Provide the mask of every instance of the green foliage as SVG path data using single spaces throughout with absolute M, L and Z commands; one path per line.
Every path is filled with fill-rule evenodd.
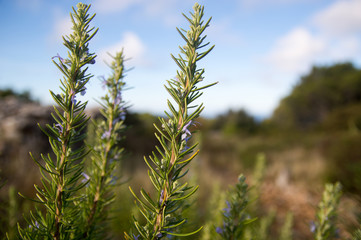
M 261 193 L 261 185 L 263 181 L 266 168 L 266 159 L 265 154 L 261 153 L 258 153 L 256 157 L 256 163 L 255 163 L 252 181 L 252 187 L 250 190 L 250 195 L 253 202 L 252 203 L 252 207 L 254 207 L 258 201 L 258 199 Z
M 142 225 L 134 218 L 136 233 L 125 234 L 125 239 L 163 239 L 169 236 L 186 236 L 191 235 L 199 231 L 200 229 L 190 233 L 180 233 L 181 226 L 187 221 L 182 217 L 182 212 L 186 199 L 197 191 L 198 186 L 194 187 L 188 186 L 188 183 L 181 183 L 182 178 L 189 172 L 185 168 L 194 158 L 198 152 L 193 153 L 197 145 L 188 146 L 188 142 L 192 134 L 190 128 L 196 124 L 195 119 L 199 116 L 203 109 L 203 104 L 197 105 L 194 103 L 202 94 L 201 90 L 214 84 L 201 87 L 196 86 L 203 81 L 204 69 L 197 69 L 197 62 L 207 55 L 214 48 L 212 47 L 202 53 L 197 51 L 209 44 L 204 42 L 206 36 L 201 36 L 209 25 L 210 19 L 206 22 L 202 20 L 204 13 L 204 8 L 196 3 L 193 8 L 194 13 L 190 13 L 191 17 L 184 16 L 190 24 L 190 30 L 177 29 L 182 38 L 186 42 L 186 46 L 180 47 L 181 54 L 176 57 L 172 55 L 173 59 L 179 67 L 176 78 L 167 81 L 168 85 L 165 88 L 172 97 L 173 101 L 168 100 L 169 112 L 165 112 L 167 119 L 163 118 L 159 118 L 162 127 L 154 125 L 157 130 L 156 136 L 162 148 L 157 147 L 158 154 L 155 153 L 144 160 L 149 168 L 148 173 L 151 181 L 155 188 L 157 195 L 155 199 L 151 197 L 149 193 L 141 189 L 142 198 L 139 198 L 130 187 L 132 193 L 137 200 L 140 211 L 146 220 L 146 225 Z
M 247 212 L 246 209 L 249 203 L 248 196 L 248 186 L 245 181 L 246 179 L 243 175 L 239 175 L 238 182 L 233 190 L 231 191 L 227 201 L 226 200 L 227 207 L 223 211 L 223 224 L 221 227 L 217 227 L 216 231 L 221 237 L 221 239 L 228 240 L 235 240 L 248 239 L 245 234 L 247 225 L 257 219 L 252 219 Z
M 16 224 L 17 216 L 18 204 L 16 198 L 16 194 L 15 187 L 11 186 L 9 189 L 9 197 L 8 216 L 8 228 L 7 237 L 10 239 L 15 239 L 16 233 Z
M 102 99 L 102 108 L 100 111 L 104 118 L 96 120 L 93 123 L 96 128 L 95 138 L 92 143 L 91 162 L 87 170 L 88 174 L 82 174 L 89 180 L 89 184 L 86 189 L 85 199 L 80 202 L 83 212 L 84 219 L 77 235 L 82 236 L 82 239 L 103 239 L 107 236 L 105 228 L 108 215 L 109 205 L 113 202 L 115 197 L 114 193 L 114 189 L 116 182 L 115 170 L 119 162 L 123 150 L 118 147 L 124 130 L 125 110 L 125 104 L 121 96 L 125 83 L 123 80 L 124 76 L 124 57 L 123 52 L 119 52 L 113 57 L 113 61 L 110 66 L 112 73 L 107 80 L 103 79 L 103 83 L 109 92 Z
M 361 226 L 360 229 L 356 230 L 352 237 L 352 240 L 361 240 Z
M 254 227 L 251 232 L 251 236 L 253 236 L 258 240 L 266 240 L 269 238 L 271 227 L 275 220 L 276 215 L 276 211 L 273 209 L 271 209 L 267 214 L 259 218 L 259 221 L 257 222 L 257 226 Z
M 311 224 L 311 230 L 314 234 L 315 240 L 328 240 L 338 236 L 336 225 L 337 213 L 337 208 L 342 194 L 341 191 L 341 186 L 339 182 L 335 184 L 326 184 L 322 199 L 318 206 L 318 210 L 316 214 L 316 222 Z
M 350 63 L 343 63 L 328 67 L 314 67 L 309 74 L 301 78 L 301 81 L 295 86 L 290 95 L 283 99 L 273 115 L 271 119 L 281 127 L 302 129 L 314 126 L 320 123 L 334 110 L 340 107 L 355 103 L 360 103 L 361 99 L 361 71 L 357 69 Z
M 130 173 L 136 169 L 144 166 L 143 156 L 151 154 L 154 149 L 154 146 L 158 143 L 156 138 L 154 134 L 154 124 L 158 119 L 157 117 L 147 113 L 137 113 L 127 112 L 127 117 L 125 120 L 125 124 L 127 127 L 127 131 L 125 132 L 125 136 L 127 140 L 122 142 L 121 146 L 127 149 L 127 154 L 124 161 L 124 168 L 126 168 L 126 171 Z
M 353 133 L 357 133 L 361 128 L 361 103 L 354 103 L 356 104 L 352 104 L 341 107 L 334 110 L 327 116 L 325 118 L 321 125 L 319 127 L 320 130 L 331 132 L 342 131 Z
M 33 213 L 28 221 L 29 226 L 25 228 L 19 227 L 19 237 L 22 239 L 53 239 L 57 240 L 64 239 L 77 238 L 74 233 L 80 223 L 79 219 L 80 213 L 79 208 L 75 203 L 80 200 L 77 192 L 86 185 L 79 180 L 82 178 L 83 166 L 82 160 L 88 153 L 83 143 L 86 136 L 82 130 L 86 127 L 88 119 L 85 114 L 84 111 L 87 104 L 76 100 L 76 95 L 80 93 L 84 94 L 86 89 L 86 85 L 92 76 L 86 73 L 87 69 L 85 66 L 94 62 L 95 55 L 89 52 L 88 43 L 97 32 L 94 28 L 89 28 L 89 24 L 94 16 L 89 17 L 88 11 L 90 6 L 79 3 L 76 10 L 70 15 L 73 25 L 73 33 L 66 37 L 63 37 L 64 43 L 68 50 L 68 59 L 65 59 L 58 55 L 52 59 L 58 58 L 59 62 L 53 61 L 64 76 L 61 81 L 61 94 L 56 94 L 50 90 L 50 92 L 54 100 L 58 106 L 54 108 L 55 114 L 52 115 L 57 124 L 52 126 L 48 125 L 46 129 L 42 128 L 43 132 L 47 135 L 56 159 L 54 159 L 49 155 L 41 155 L 43 163 L 33 157 L 34 160 L 38 165 L 42 174 L 42 188 L 35 185 L 38 199 L 34 200 L 44 206 L 48 210 L 44 213 L 38 209 Z
M 343 187 L 344 191 L 346 191 L 357 195 L 361 193 L 361 150 L 360 146 L 361 138 L 361 133 L 346 133 L 348 134 L 337 135 L 330 139 L 330 142 L 325 150 L 326 151 L 325 155 L 329 161 L 328 170 L 327 168 L 326 176 L 329 181 L 340 181 Z
M 280 234 L 280 240 L 290 240 L 294 239 L 292 237 L 293 234 L 292 233 L 293 217 L 293 214 L 289 212 L 288 212 L 286 216 L 285 221 L 282 227 Z
M 212 186 L 212 193 L 207 192 L 208 204 L 206 211 L 206 217 L 207 221 L 202 230 L 202 233 L 201 240 L 212 240 L 217 233 L 216 234 L 216 230 L 215 226 L 219 223 L 222 222 L 223 216 L 222 214 L 219 214 L 222 210 L 224 208 L 224 204 L 226 200 L 226 196 L 225 192 L 221 191 L 221 186 L 218 184 L 216 184 Z

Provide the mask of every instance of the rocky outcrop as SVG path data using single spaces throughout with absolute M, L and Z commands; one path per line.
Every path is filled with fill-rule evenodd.
M 39 169 L 31 158 L 28 152 L 31 152 L 35 157 L 40 158 L 40 153 L 47 154 L 50 150 L 47 136 L 40 130 L 37 124 L 44 125 L 52 122 L 51 113 L 52 107 L 41 106 L 39 103 L 22 100 L 14 96 L 10 96 L 0 99 L 0 175 L 2 179 L 7 181 L 7 185 L 15 185 L 18 190 L 22 190 L 22 192 L 33 191 L 33 189 L 26 189 L 30 186 L 39 181 Z

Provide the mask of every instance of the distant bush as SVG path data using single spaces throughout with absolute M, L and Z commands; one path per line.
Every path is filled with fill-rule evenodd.
M 230 110 L 225 114 L 218 116 L 214 121 L 213 126 L 212 124 L 212 129 L 219 130 L 220 130 L 227 135 L 234 134 L 253 134 L 257 132 L 258 128 L 258 124 L 255 119 L 255 118 L 245 111 L 246 110 L 240 109 L 242 110 L 234 111 Z
M 360 146 L 361 138 L 361 134 L 344 134 L 341 136 L 334 137 L 332 141 L 328 145 L 326 151 L 326 157 L 330 160 L 327 172 L 327 180 L 334 181 L 336 180 L 341 182 L 343 186 L 345 191 L 361 195 L 361 150 Z
M 31 96 L 31 95 L 29 91 L 26 91 L 19 93 L 9 88 L 5 88 L 7 89 L 0 89 L 0 99 L 7 98 L 5 97 L 13 96 L 25 101 L 30 102 L 34 101 Z
M 284 98 L 272 116 L 272 120 L 280 126 L 287 128 L 291 127 L 301 129 L 312 127 L 322 122 L 333 110 L 347 106 L 351 104 L 360 103 L 361 99 L 361 71 L 357 69 L 350 63 L 343 63 L 331 66 L 323 67 L 314 67 L 308 75 L 302 77 L 299 83 L 295 86 L 290 95 Z

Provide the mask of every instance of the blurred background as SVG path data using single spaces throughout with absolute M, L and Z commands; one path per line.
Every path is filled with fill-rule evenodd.
M 343 238 L 347 238 L 360 221 L 361 183 L 361 0 L 288 0 L 230 0 L 226 1 L 198 1 L 205 6 L 205 20 L 212 16 L 212 21 L 206 32 L 209 41 L 217 47 L 198 65 L 205 68 L 206 83 L 219 82 L 216 86 L 206 90 L 201 100 L 206 106 L 192 139 L 200 142 L 201 153 L 190 169 L 189 180 L 201 186 L 192 206 L 199 212 L 193 216 L 195 222 L 207 223 L 216 207 L 214 203 L 237 178 L 243 172 L 250 183 L 259 186 L 259 196 L 254 214 L 269 219 L 268 239 L 277 239 L 288 212 L 294 215 L 293 231 L 294 239 L 310 239 L 309 222 L 314 219 L 315 210 L 325 182 L 341 181 L 344 193 L 341 203 L 339 227 Z M 39 184 L 40 172 L 29 156 L 29 150 L 36 156 L 50 151 L 47 139 L 35 124 L 51 123 L 52 100 L 48 90 L 58 92 L 61 75 L 50 59 L 55 55 L 68 56 L 60 36 L 71 33 L 70 11 L 75 1 L 16 0 L 12 1 L 0 0 L 0 19 L 1 25 L 0 54 L 0 176 L 5 185 L 0 191 L 1 214 L 0 232 L 10 231 L 22 217 L 22 212 L 32 208 L 30 202 L 19 197 L 16 192 L 29 196 L 34 195 L 33 183 Z M 152 152 L 157 142 L 154 136 L 153 122 L 158 123 L 157 116 L 163 114 L 168 96 L 163 86 L 166 80 L 175 77 L 177 66 L 171 59 L 170 54 L 178 54 L 178 45 L 184 44 L 175 27 L 187 29 L 188 24 L 181 14 L 190 12 L 195 1 L 185 0 L 96 0 L 83 2 L 92 4 L 90 12 L 97 14 L 91 24 L 100 30 L 90 43 L 90 51 L 97 53 L 96 64 L 89 66 L 89 70 L 94 76 L 84 97 L 79 96 L 80 101 L 89 101 L 89 115 L 97 117 L 97 100 L 104 94 L 98 76 L 107 76 L 109 70 L 105 63 L 111 61 L 107 53 L 113 54 L 123 48 L 127 57 L 126 68 L 131 69 L 125 79 L 130 89 L 124 93 L 124 99 L 130 103 L 126 123 L 128 127 L 123 145 L 126 154 L 118 173 L 121 180 L 128 182 L 120 186 L 115 208 L 120 212 L 114 223 L 114 234 L 119 237 L 129 226 L 128 220 L 133 200 L 127 190 L 128 185 L 150 187 L 143 158 Z M 16 205 L 19 212 L 9 211 Z M 262 177 L 254 177 L 257 170 Z

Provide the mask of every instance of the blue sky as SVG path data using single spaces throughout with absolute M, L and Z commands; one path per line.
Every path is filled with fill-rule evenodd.
M 209 41 L 217 46 L 198 66 L 206 68 L 205 81 L 209 83 L 219 81 L 218 85 L 206 90 L 201 100 L 205 103 L 206 108 L 204 114 L 208 116 L 223 113 L 229 109 L 245 109 L 252 114 L 265 117 L 270 115 L 282 97 L 286 96 L 302 75 L 307 73 L 313 64 L 323 65 L 350 60 L 360 67 L 361 61 L 361 0 L 207 0 L 197 2 L 205 6 L 205 18 L 212 17 L 211 25 L 206 32 Z M 165 109 L 168 96 L 163 86 L 166 80 L 174 77 L 177 69 L 176 64 L 171 60 L 170 53 L 178 54 L 178 45 L 183 45 L 183 41 L 176 31 L 176 26 L 187 28 L 187 23 L 181 14 L 190 12 L 195 1 L 189 0 L 96 0 L 83 2 L 93 4 L 90 12 L 97 14 L 91 25 L 99 28 L 99 32 L 90 43 L 90 50 L 97 54 L 97 63 L 88 69 L 95 76 L 88 86 L 87 95 L 79 100 L 89 100 L 90 106 L 97 106 L 94 100 L 104 94 L 97 76 L 109 74 L 109 69 L 102 61 L 109 61 L 106 52 L 114 53 L 124 47 L 126 56 L 133 58 L 126 63 L 127 68 L 135 67 L 127 75 L 125 80 L 132 89 L 124 92 L 124 98 L 132 104 L 132 111 L 149 112 L 159 114 Z M 0 0 L 0 20 L 1 24 L 0 53 L 0 87 L 10 87 L 19 91 L 30 90 L 35 98 L 46 104 L 52 104 L 48 89 L 58 92 L 60 73 L 50 60 L 55 54 L 66 55 L 66 50 L 62 43 L 61 36 L 70 33 L 69 11 L 78 2 L 67 0 L 59 1 L 37 0 Z

